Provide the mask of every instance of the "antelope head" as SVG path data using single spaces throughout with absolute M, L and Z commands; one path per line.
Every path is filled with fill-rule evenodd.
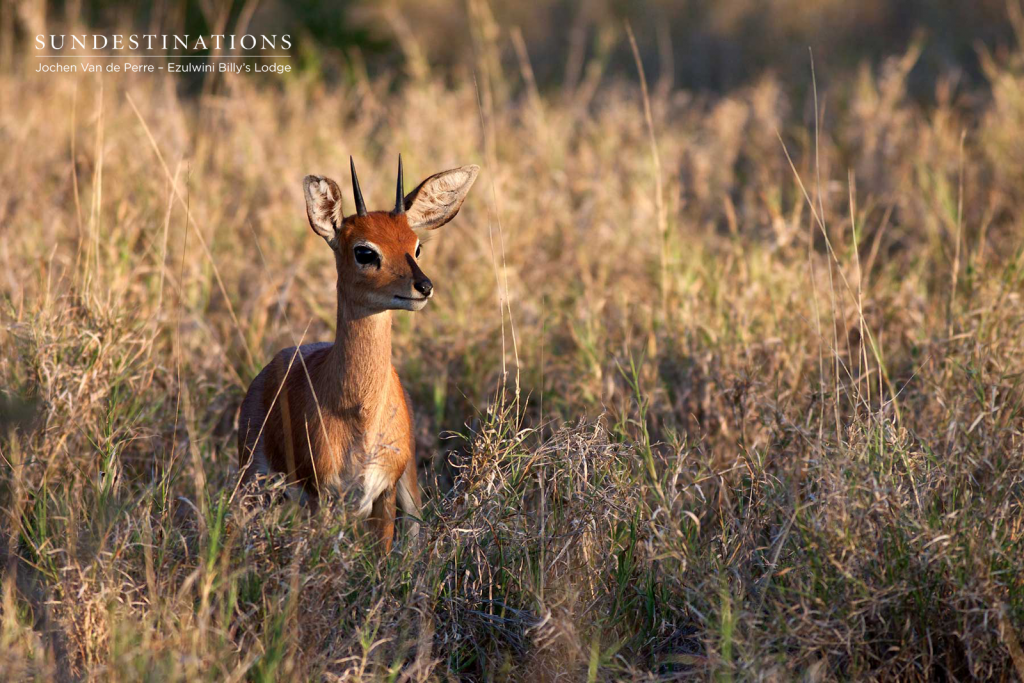
M 388 310 L 422 310 L 432 295 L 434 285 L 417 263 L 421 253 L 421 238 L 426 231 L 439 228 L 455 218 L 479 172 L 479 166 L 468 165 L 434 174 L 426 179 L 408 194 L 404 194 L 402 161 L 399 155 L 395 206 L 389 211 L 367 212 L 353 162 L 350 157 L 353 195 L 356 213 L 345 217 L 342 210 L 342 197 L 338 184 L 330 178 L 313 175 L 304 177 L 304 191 L 308 220 L 313 231 L 326 240 L 335 253 L 339 293 L 361 312 L 370 314 Z

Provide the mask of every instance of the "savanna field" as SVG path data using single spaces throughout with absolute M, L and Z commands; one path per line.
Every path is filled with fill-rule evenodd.
M 907 92 L 920 47 L 839 75 L 810 62 L 798 80 L 768 74 L 718 94 L 602 75 L 596 63 L 571 88 L 538 88 L 522 38 L 490 28 L 474 32 L 474 70 L 444 78 L 408 43 L 402 73 L 328 81 L 306 71 L 262 78 L 222 77 L 188 93 L 170 77 L 38 74 L 28 56 L 0 71 L 0 677 L 6 680 L 991 680 L 1024 681 L 1024 47 L 982 54 L 980 84 L 940 77 L 926 104 Z M 335 497 L 314 514 L 290 502 L 250 510 L 239 503 L 235 419 L 247 385 L 283 346 L 334 339 L 335 273 L 331 252 L 308 228 L 300 182 L 310 172 L 336 178 L 352 211 L 348 157 L 354 156 L 370 209 L 390 206 L 397 152 L 403 153 L 407 189 L 436 171 L 473 162 L 483 169 L 459 216 L 425 245 L 421 263 L 437 290 L 424 312 L 394 314 L 394 363 L 413 400 L 424 513 L 418 542 L 400 521 L 394 552 L 383 557 L 346 500 Z M 608 39 L 630 45 L 625 27 Z

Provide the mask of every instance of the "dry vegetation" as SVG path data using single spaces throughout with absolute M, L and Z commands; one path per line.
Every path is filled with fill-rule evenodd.
M 4 678 L 336 680 L 765 678 L 772 679 L 1024 679 L 1024 248 L 1024 59 L 986 61 L 990 88 L 968 93 L 943 80 L 934 106 L 923 108 L 906 97 L 904 83 L 914 52 L 835 84 L 819 73 L 818 88 L 768 79 L 719 99 L 654 90 L 650 103 L 654 150 L 640 87 L 585 78 L 569 93 L 538 95 L 524 71 L 508 72 L 479 35 L 478 80 L 445 84 L 415 63 L 403 88 L 367 79 L 336 89 L 305 75 L 272 82 L 232 79 L 202 99 L 179 97 L 168 79 L 143 76 L 38 76 L 30 59 L 0 76 L 0 395 L 2 399 L 0 669 Z M 274 351 L 295 341 L 332 338 L 334 264 L 306 223 L 299 183 L 307 172 L 331 174 L 347 189 L 347 156 L 355 155 L 370 204 L 386 204 L 399 149 L 410 180 L 455 164 L 480 163 L 485 171 L 460 216 L 426 247 L 423 262 L 439 293 L 425 312 L 395 316 L 395 361 L 415 403 L 421 472 L 429 501 L 420 545 L 403 542 L 383 560 L 340 500 L 313 516 L 287 503 L 250 517 L 230 498 L 236 475 L 233 419 L 247 383 Z

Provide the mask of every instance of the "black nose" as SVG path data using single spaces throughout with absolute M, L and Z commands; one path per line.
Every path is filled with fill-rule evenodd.
M 432 292 L 432 282 L 428 279 L 425 278 L 415 282 L 414 286 L 417 291 L 421 293 L 425 297 L 429 297 Z

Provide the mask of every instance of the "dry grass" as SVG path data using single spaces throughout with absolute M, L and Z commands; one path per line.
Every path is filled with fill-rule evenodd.
M 659 164 L 655 164 L 639 88 L 584 80 L 568 98 L 547 98 L 495 71 L 482 48 L 477 82 L 445 85 L 425 74 L 398 90 L 367 80 L 337 91 L 304 76 L 269 84 L 235 79 L 203 101 L 178 97 L 168 80 L 149 77 L 38 77 L 28 63 L 0 76 L 0 306 L 2 570 L 0 669 L 6 678 L 337 680 L 764 678 L 1024 679 L 1024 248 L 1024 155 L 1018 153 L 1024 109 L 1024 62 L 988 63 L 991 95 L 960 93 L 925 111 L 907 99 L 903 84 L 914 53 L 848 83 L 818 84 L 817 100 L 795 99 L 796 85 L 769 80 L 717 100 L 656 91 L 649 107 Z M 306 172 L 332 174 L 347 188 L 346 156 L 358 159 L 370 204 L 385 202 L 399 149 L 410 180 L 455 164 L 480 163 L 485 172 L 461 214 L 425 251 L 424 265 L 439 293 L 425 313 L 395 316 L 395 362 L 416 406 L 421 477 L 429 497 L 421 546 L 404 543 L 382 560 L 340 500 L 313 516 L 286 504 L 250 518 L 226 498 L 236 478 L 233 419 L 247 383 L 274 351 L 299 339 L 331 339 L 334 289 L 330 253 L 307 227 L 299 187 Z

